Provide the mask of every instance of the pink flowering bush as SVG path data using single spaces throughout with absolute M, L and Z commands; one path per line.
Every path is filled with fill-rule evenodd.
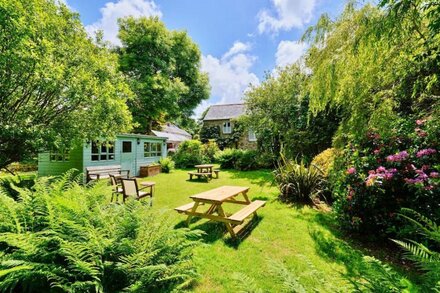
M 350 231 L 377 236 L 388 236 L 406 231 L 402 223 L 396 215 L 402 207 L 412 209 L 424 214 L 435 221 L 440 221 L 440 128 L 435 121 L 417 120 L 404 123 L 398 126 L 389 137 L 383 137 L 372 131 L 359 141 L 355 141 L 346 147 L 343 153 L 335 163 L 334 173 L 330 176 L 333 188 L 333 194 L 336 199 L 335 208 L 339 220 L 342 227 Z

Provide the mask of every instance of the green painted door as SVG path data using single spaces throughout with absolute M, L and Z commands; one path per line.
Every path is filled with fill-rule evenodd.
M 130 170 L 130 176 L 136 176 L 136 161 L 135 142 L 131 140 L 123 140 L 121 143 L 121 169 L 124 170 Z

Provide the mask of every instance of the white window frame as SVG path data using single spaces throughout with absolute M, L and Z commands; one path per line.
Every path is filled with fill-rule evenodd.
M 252 130 L 254 129 L 249 129 L 248 132 L 248 139 L 250 142 L 254 142 L 257 141 L 256 135 L 254 131 Z
M 91 143 L 91 154 L 90 159 L 92 162 L 105 161 L 115 161 L 115 142 L 109 142 L 111 141 L 106 142 L 94 141 L 92 142 Z
M 226 134 L 231 134 L 232 132 L 232 125 L 230 121 L 226 121 L 228 122 L 224 122 L 223 125 L 223 133 Z

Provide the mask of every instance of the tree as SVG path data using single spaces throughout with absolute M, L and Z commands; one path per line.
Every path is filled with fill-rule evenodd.
M 136 130 L 148 133 L 151 129 L 152 122 L 160 120 L 177 119 L 183 120 L 192 115 L 195 107 L 203 100 L 209 98 L 208 76 L 200 71 L 200 52 L 196 44 L 191 41 L 186 32 L 171 31 L 167 30 L 164 24 L 157 18 L 137 18 L 130 17 L 119 20 L 120 29 L 119 36 L 123 45 L 119 50 L 119 57 L 120 69 L 128 76 L 131 87 L 136 96 L 128 105 L 138 126 Z
M 433 30 L 438 26 L 438 18 L 434 17 L 440 12 L 438 1 L 386 1 L 382 1 L 383 9 L 370 5 L 357 9 L 353 3 L 349 3 L 340 17 L 333 21 L 324 14 L 316 25 L 310 28 L 303 38 L 313 43 L 307 54 L 307 65 L 313 73 L 310 82 L 310 108 L 315 114 L 330 107 L 341 109 L 344 117 L 337 138 L 342 143 L 346 143 L 352 137 L 360 137 L 370 128 L 376 128 L 382 135 L 390 134 L 390 123 L 416 115 L 420 117 L 432 115 L 434 109 L 439 108 L 439 74 L 440 62 L 438 30 L 435 34 Z
M 245 121 L 257 134 L 260 149 L 272 155 L 274 159 L 278 159 L 282 148 L 288 157 L 305 156 L 308 160 L 331 145 L 332 137 L 339 122 L 336 111 L 323 112 L 315 117 L 310 117 L 307 83 L 310 77 L 302 71 L 297 63 L 282 69 L 278 69 L 277 74 L 269 75 L 260 85 L 252 87 L 246 94 L 247 113 Z
M 125 101 L 132 95 L 123 77 L 117 70 L 117 56 L 109 52 L 106 48 L 96 45 L 88 38 L 77 13 L 71 12 L 66 6 L 50 0 L 0 0 L 0 168 L 33 155 L 40 149 L 63 145 L 68 146 L 75 141 L 113 136 L 118 132 L 130 130 L 131 118 Z

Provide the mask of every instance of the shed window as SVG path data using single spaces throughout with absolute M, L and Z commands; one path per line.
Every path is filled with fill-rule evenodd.
M 145 142 L 144 145 L 144 157 L 160 157 L 162 154 L 162 145 L 161 143 Z
M 254 131 L 251 129 L 249 129 L 248 134 L 248 140 L 251 142 L 257 141 L 256 135 Z
M 226 134 L 230 134 L 232 131 L 231 123 L 229 120 L 228 122 L 224 122 L 223 125 L 223 133 Z
M 132 142 L 130 141 L 123 141 L 122 144 L 122 152 L 125 153 L 131 153 L 132 151 Z
M 115 155 L 114 142 L 104 142 L 94 141 L 92 142 L 91 153 L 91 160 L 94 161 L 104 161 L 113 160 L 115 159 Z
M 52 150 L 50 153 L 50 161 L 53 162 L 68 162 L 70 159 L 70 151 L 68 148 L 64 148 L 62 149 Z

